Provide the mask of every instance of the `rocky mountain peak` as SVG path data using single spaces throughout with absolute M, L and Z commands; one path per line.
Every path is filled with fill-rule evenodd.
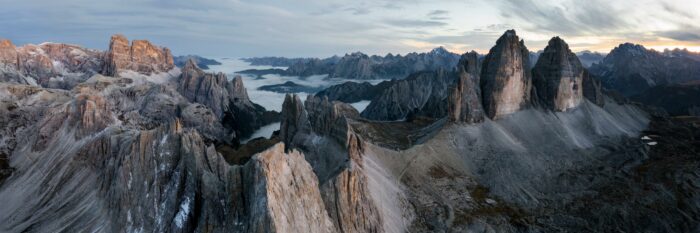
M 458 65 L 458 69 L 464 69 L 465 72 L 472 74 L 474 77 L 478 79 L 479 75 L 480 77 L 481 69 L 481 65 L 479 62 L 479 55 L 476 51 L 473 51 L 466 53 L 461 56 Z
M 569 48 L 568 44 L 558 37 L 554 37 L 549 41 L 548 45 L 539 57 L 538 61 L 532 71 L 533 75 L 533 83 L 539 102 L 547 108 L 556 111 L 565 111 L 569 109 L 577 107 L 581 102 L 583 98 L 582 84 L 584 69 L 578 58 Z
M 119 72 L 129 70 L 146 75 L 168 71 L 175 67 L 172 54 L 169 49 L 160 47 L 153 44 L 146 40 L 133 40 L 130 46 L 128 39 L 122 35 L 112 35 L 109 48 L 105 55 L 105 64 L 102 73 L 109 76 L 117 76 Z
M 240 75 L 236 75 L 231 81 L 232 92 L 232 96 L 231 97 L 234 102 L 249 101 L 249 99 L 246 88 L 245 88 L 243 83 L 243 79 Z
M 514 30 L 508 30 L 498 39 L 495 46 L 491 48 L 488 54 L 483 61 L 481 73 L 481 89 L 483 93 L 483 102 L 484 108 L 488 116 L 493 119 L 516 112 L 526 106 L 530 100 L 531 81 L 529 53 L 522 40 L 516 35 Z
M 619 45 L 619 46 L 614 48 L 610 53 L 609 55 L 612 57 L 619 56 L 632 56 L 630 57 L 638 56 L 642 56 L 646 55 L 649 51 L 644 46 L 636 44 L 631 43 L 627 42 L 629 43 L 624 43 Z
M 190 70 L 199 69 L 199 68 L 195 60 L 190 58 L 191 59 L 188 59 L 182 69 L 183 70 Z
M 429 53 L 435 55 L 442 55 L 449 54 L 450 52 L 442 46 L 435 48 L 430 51 Z

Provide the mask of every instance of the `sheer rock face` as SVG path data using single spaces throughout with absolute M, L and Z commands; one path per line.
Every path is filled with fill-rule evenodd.
M 568 44 L 558 37 L 554 37 L 549 41 L 548 45 L 540 56 L 537 63 L 532 71 L 533 77 L 533 84 L 536 90 L 537 98 L 542 105 L 546 108 L 555 111 L 565 111 L 577 107 L 583 99 L 583 87 L 582 83 L 585 70 L 577 57 L 569 48 Z
M 481 99 L 481 91 L 478 83 L 478 79 L 480 72 L 478 61 L 478 54 L 475 52 L 471 52 L 463 55 L 459 63 L 459 78 L 456 85 L 451 87 L 448 99 L 448 115 L 451 121 L 456 122 L 476 123 L 484 120 L 485 116 Z
M 285 155 L 283 146 L 279 144 L 272 148 L 255 156 L 245 167 L 251 173 L 244 173 L 245 181 L 251 184 L 246 197 L 249 201 L 250 218 L 248 232 L 316 232 L 320 233 L 335 232 L 335 228 L 329 217 L 320 194 L 318 181 L 312 170 L 311 166 L 304 160 L 304 155 L 295 150 Z
M 595 77 L 586 70 L 584 70 L 582 78 L 583 97 L 594 103 L 599 106 L 603 106 L 605 102 L 602 85 L 600 80 Z
M 156 46 L 145 40 L 134 40 L 130 46 L 128 39 L 121 35 L 114 35 L 111 39 L 109 49 L 106 54 L 104 67 L 102 73 L 109 76 L 118 76 L 120 71 L 129 70 L 148 75 L 156 73 L 169 71 L 175 67 L 172 55 L 169 49 Z
M 530 70 L 529 53 L 522 40 L 519 39 L 514 30 L 509 30 L 497 40 L 496 44 L 485 58 L 482 66 L 480 83 L 483 96 L 483 106 L 487 116 L 493 119 L 497 119 L 518 111 L 527 106 L 530 100 L 531 88 L 532 83 Z
M 435 117 L 444 117 L 447 113 L 445 106 L 449 86 L 453 84 L 456 80 L 453 72 L 442 70 L 436 71 L 427 71 L 415 73 L 403 80 L 395 81 L 371 102 L 362 113 L 363 117 L 374 120 L 387 120 L 391 121 L 404 119 L 411 115 L 425 115 Z

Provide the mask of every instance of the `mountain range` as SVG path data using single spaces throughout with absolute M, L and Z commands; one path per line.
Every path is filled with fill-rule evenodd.
M 379 57 L 356 53 L 330 59 L 299 59 L 281 74 L 302 76 L 321 74 L 349 81 L 392 78 L 378 84 L 347 82 L 305 97 L 287 93 L 280 112 L 268 111 L 248 96 L 244 77 L 204 71 L 193 58 L 178 67 L 169 49 L 141 40 L 130 41 L 122 35 L 112 36 L 107 52 L 71 45 L 50 43 L 17 47 L 5 40 L 0 43 L 0 220 L 0 232 L 593 232 L 696 232 L 700 224 L 700 120 L 696 117 L 670 117 L 662 111 L 626 98 L 637 91 L 629 86 L 658 87 L 668 83 L 687 84 L 695 78 L 692 58 L 667 55 L 624 43 L 588 69 L 561 37 L 553 37 L 535 58 L 515 30 L 507 30 L 485 56 L 473 52 L 457 55 L 440 48 L 427 53 Z M 242 138 L 275 121 L 280 127 L 268 138 L 258 138 L 242 143 Z M 361 113 L 347 102 L 359 99 L 372 101 Z

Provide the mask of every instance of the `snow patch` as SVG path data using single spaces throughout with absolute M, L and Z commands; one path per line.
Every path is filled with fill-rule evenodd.
M 184 201 L 181 203 L 179 212 L 177 214 L 174 220 L 178 228 L 183 228 L 183 226 L 187 219 L 190 211 L 190 199 L 189 197 L 185 197 Z

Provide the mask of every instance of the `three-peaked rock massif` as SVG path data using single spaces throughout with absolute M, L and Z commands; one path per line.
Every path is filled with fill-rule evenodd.
M 0 153 L 0 232 L 564 232 L 697 232 L 700 225 L 700 160 L 698 156 L 698 121 L 662 118 L 618 98 L 609 98 L 561 38 L 553 38 L 531 71 L 528 50 L 513 31 L 507 31 L 483 60 L 474 52 L 465 54 L 448 69 L 422 70 L 404 79 L 382 83 L 370 105 L 363 113 L 338 99 L 368 98 L 369 92 L 353 93 L 369 84 L 342 84 L 317 96 L 286 95 L 280 114 L 266 111 L 249 99 L 242 78 L 204 72 L 191 60 L 180 69 L 173 66 L 168 50 L 141 41 L 130 44 L 123 37 L 115 36 L 107 53 L 58 44 L 16 47 L 4 41 L 0 45 Z M 243 145 L 237 140 L 257 127 L 279 120 L 281 129 L 268 139 L 255 139 Z
M 365 95 L 357 96 L 348 93 L 359 86 L 380 92 L 362 113 L 363 117 L 374 120 L 399 120 L 416 115 L 434 117 L 448 116 L 453 121 L 473 123 L 480 122 L 486 116 L 492 119 L 498 119 L 532 106 L 541 106 L 552 111 L 564 111 L 578 107 L 583 101 L 584 97 L 598 105 L 604 104 L 600 82 L 592 78 L 565 42 L 557 37 L 553 38 L 538 60 L 532 71 L 529 67 L 529 53 L 522 40 L 512 31 L 507 31 L 497 42 L 486 57 L 481 60 L 476 52 L 467 53 L 462 56 L 455 71 L 428 71 L 415 73 L 405 79 L 384 82 L 375 86 L 367 84 L 342 84 L 331 87 L 317 94 L 321 96 L 328 96 L 336 100 L 350 99 L 356 101 Z

